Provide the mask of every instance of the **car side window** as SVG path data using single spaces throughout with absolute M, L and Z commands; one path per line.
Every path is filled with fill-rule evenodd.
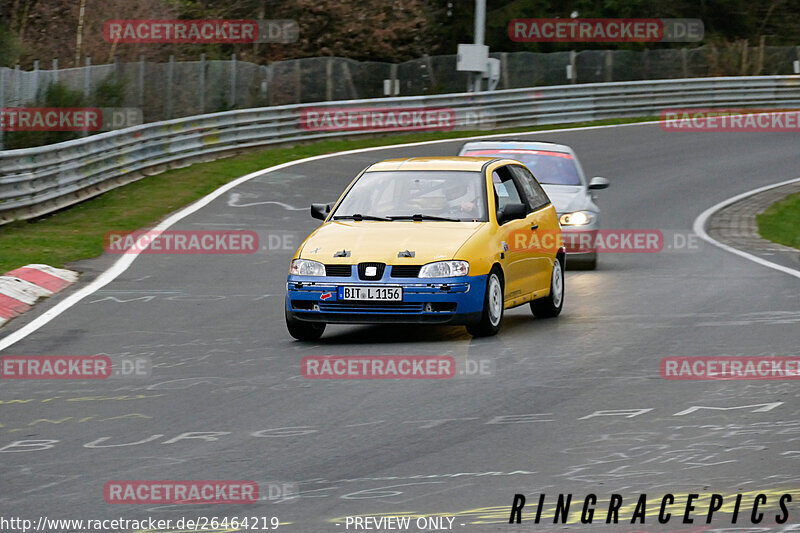
M 498 211 L 502 209 L 509 203 L 524 203 L 508 165 L 497 169 L 493 172 L 492 177 L 493 185 L 495 193 L 495 197 Z
M 527 204 L 531 212 L 535 211 L 549 204 L 550 200 L 546 193 L 530 172 L 529 170 L 521 166 L 514 166 L 511 167 L 516 175 L 527 199 Z

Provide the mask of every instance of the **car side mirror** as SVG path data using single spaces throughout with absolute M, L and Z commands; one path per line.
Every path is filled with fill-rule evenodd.
M 311 216 L 316 219 L 325 220 L 332 209 L 330 204 L 311 204 Z
M 497 219 L 499 225 L 502 225 L 509 221 L 513 220 L 524 219 L 527 215 L 527 207 L 521 203 L 508 203 L 498 213 Z
M 588 188 L 591 190 L 596 190 L 608 188 L 610 184 L 609 180 L 603 177 L 593 177 L 590 182 Z

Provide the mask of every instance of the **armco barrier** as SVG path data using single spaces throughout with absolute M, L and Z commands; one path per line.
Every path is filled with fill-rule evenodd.
M 452 108 L 455 112 L 457 130 L 479 130 L 478 117 L 489 117 L 494 129 L 639 116 L 657 116 L 665 108 L 720 107 L 792 108 L 800 107 L 800 76 L 759 76 L 642 81 L 528 88 L 489 92 L 341 101 L 228 111 L 142 125 L 46 146 L 0 152 L 0 224 L 39 216 L 73 204 L 149 175 L 195 162 L 211 160 L 243 150 L 267 145 L 336 137 L 370 134 L 356 131 L 308 131 L 301 128 L 300 117 L 303 108 L 405 108 L 409 107 Z

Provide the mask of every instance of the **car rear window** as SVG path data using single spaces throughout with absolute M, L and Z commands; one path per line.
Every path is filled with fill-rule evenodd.
M 480 149 L 476 150 L 469 150 L 460 155 L 467 156 L 497 156 L 520 161 L 528 167 L 539 182 L 543 184 L 572 185 L 579 185 L 581 184 L 574 158 L 568 153 L 540 150 L 513 149 Z

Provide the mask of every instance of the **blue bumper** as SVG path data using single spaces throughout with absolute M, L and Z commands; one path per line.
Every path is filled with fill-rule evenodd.
M 479 322 L 483 307 L 487 275 L 446 278 L 417 278 L 401 279 L 385 277 L 377 281 L 365 281 L 358 279 L 357 274 L 349 277 L 338 277 L 333 282 L 330 277 L 289 276 L 287 284 L 286 307 L 287 314 L 298 320 L 331 323 L 423 323 L 464 325 Z M 342 300 L 339 288 L 345 286 L 387 286 L 403 288 L 402 302 Z

